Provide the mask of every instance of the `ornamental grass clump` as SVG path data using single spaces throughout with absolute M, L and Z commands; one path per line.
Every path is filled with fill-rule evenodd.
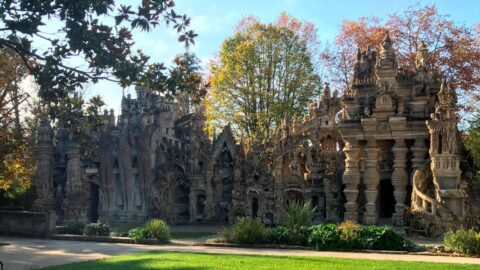
M 313 220 L 316 208 L 311 206 L 309 203 L 301 203 L 296 201 L 288 205 L 286 209 L 282 211 L 280 217 L 280 221 L 281 225 L 291 229 L 297 227 L 308 227 L 312 225 Z
M 151 219 L 153 220 L 149 220 L 145 225 L 145 228 L 149 235 L 157 240 L 161 242 L 169 242 L 171 238 L 170 229 L 168 225 L 164 220 L 158 219 Z
M 303 203 L 296 201 L 289 205 L 281 212 L 280 217 L 280 224 L 287 229 L 283 233 L 283 239 L 287 244 L 292 245 L 302 246 L 307 244 L 308 228 L 312 225 L 315 212 L 316 208 L 312 207 L 309 203 Z
M 454 231 L 450 231 L 445 234 L 444 241 L 445 246 L 450 249 L 454 251 L 469 255 L 476 255 L 480 254 L 480 234 L 471 229 L 467 230 L 463 229 L 461 229 Z

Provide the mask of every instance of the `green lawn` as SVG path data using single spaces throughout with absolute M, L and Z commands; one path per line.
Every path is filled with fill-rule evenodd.
M 182 270 L 233 269 L 257 270 L 268 269 L 308 269 L 343 270 L 353 269 L 357 270 L 366 269 L 373 269 L 378 270 L 383 269 L 408 270 L 412 269 L 417 270 L 441 270 L 450 269 L 454 270 L 469 269 L 479 269 L 479 265 L 408 262 L 363 260 L 310 257 L 286 257 L 264 256 L 234 255 L 202 254 L 170 252 L 149 252 L 145 253 L 114 257 L 102 260 L 78 263 L 54 267 L 42 268 L 46 270 L 82 270 L 86 269 L 93 270 L 139 270 L 162 269 Z
M 194 239 L 208 236 L 212 236 L 216 234 L 215 233 L 207 232 L 171 232 L 171 238 L 174 239 Z

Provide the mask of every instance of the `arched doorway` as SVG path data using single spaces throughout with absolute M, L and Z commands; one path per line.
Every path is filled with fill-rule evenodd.
M 254 197 L 253 197 L 251 201 L 251 218 L 253 219 L 258 217 L 258 213 L 259 205 L 258 198 Z
M 95 224 L 98 220 L 99 214 L 98 215 L 99 201 L 99 187 L 98 185 L 94 183 L 90 183 L 90 197 L 89 216 L 89 221 Z
M 196 207 L 197 215 L 196 219 L 199 220 L 203 220 L 204 218 L 205 213 L 206 197 L 204 194 L 198 194 L 196 198 Z
M 185 184 L 180 184 L 175 188 L 174 193 L 174 199 L 176 214 L 176 219 L 177 223 L 186 223 L 189 221 L 190 217 L 190 210 L 189 212 L 190 205 L 190 201 L 189 197 L 190 193 L 190 188 Z
M 392 218 L 395 207 L 395 200 L 393 190 L 394 192 L 394 187 L 393 187 L 391 179 L 384 179 L 380 181 L 378 195 L 379 193 L 378 200 L 379 203 L 378 208 L 379 219 L 384 219 L 384 222 Z

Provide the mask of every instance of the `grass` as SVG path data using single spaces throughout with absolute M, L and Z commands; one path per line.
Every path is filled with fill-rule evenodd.
M 299 269 L 352 270 L 373 269 L 377 270 L 386 269 L 405 270 L 409 269 L 422 270 L 438 270 L 453 269 L 451 270 L 479 269 L 478 265 L 415 262 L 386 261 L 374 260 L 329 258 L 313 257 L 287 257 L 244 255 L 197 254 L 193 253 L 171 252 L 149 252 L 145 253 L 114 257 L 108 259 L 93 261 L 43 268 L 43 270 L 79 270 L 84 269 L 107 270 L 140 270 L 163 269 L 184 270 L 188 269 L 195 270 L 220 269 L 224 270 L 229 269 L 254 269 L 258 270 L 269 269 Z
M 216 234 L 215 233 L 209 232 L 171 232 L 171 238 L 174 239 L 193 239 L 200 238 L 208 236 L 212 236 Z

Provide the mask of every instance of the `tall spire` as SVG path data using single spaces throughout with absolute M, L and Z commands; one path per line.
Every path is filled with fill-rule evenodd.
M 416 67 L 417 69 L 421 69 L 421 68 L 425 69 L 429 68 L 429 53 L 426 45 L 422 39 L 417 49 L 416 60 Z
M 395 81 L 398 71 L 398 65 L 395 52 L 393 48 L 393 43 L 389 35 L 389 31 L 386 31 L 383 41 L 380 48 L 380 52 L 375 66 L 376 70 L 376 74 L 378 78 L 377 83 L 380 81 L 388 81 L 391 85 Z

